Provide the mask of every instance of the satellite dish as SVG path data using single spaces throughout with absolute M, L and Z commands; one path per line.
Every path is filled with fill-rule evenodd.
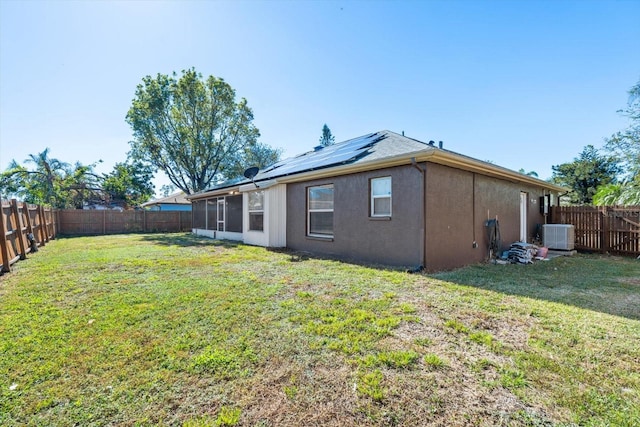
M 246 169 L 244 172 L 244 176 L 249 179 L 253 180 L 253 179 L 257 174 L 259 170 L 259 168 L 257 167 L 253 167 Z
M 257 184 L 255 184 L 254 179 L 256 175 L 257 175 L 259 171 L 259 167 L 250 167 L 244 171 L 244 176 L 252 181 L 256 187 L 257 188 L 259 188 Z

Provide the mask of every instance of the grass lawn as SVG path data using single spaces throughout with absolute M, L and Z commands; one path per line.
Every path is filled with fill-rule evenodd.
M 640 425 L 640 260 L 597 256 L 566 257 L 530 265 L 482 265 L 430 276 L 352 265 L 329 260 L 292 258 L 289 254 L 255 247 L 218 242 L 185 234 L 131 235 L 57 239 L 0 278 L 0 426 L 85 425 L 281 426 L 418 425 L 463 426 Z

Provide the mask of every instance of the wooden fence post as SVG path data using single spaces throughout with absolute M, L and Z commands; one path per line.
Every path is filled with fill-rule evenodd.
M 603 234 L 602 247 L 600 251 L 606 253 L 610 251 L 610 245 L 611 247 L 610 238 L 610 217 L 611 213 L 610 208 L 608 206 L 601 210 L 600 210 L 602 230 Z
M 24 201 L 22 206 L 23 212 L 23 216 L 25 217 L 26 223 L 27 242 L 29 243 L 29 252 L 34 252 L 37 248 L 37 239 L 36 242 L 35 250 L 34 251 L 29 235 L 31 235 L 31 238 L 35 239 L 35 236 L 30 216 L 28 204 Z
M 15 231 L 17 233 L 16 238 L 18 242 L 20 249 L 20 259 L 22 260 L 26 259 L 26 249 L 24 232 L 21 218 L 19 213 L 17 201 L 16 199 L 11 199 L 12 221 L 12 227 Z
M 41 246 L 45 246 L 47 240 L 48 242 L 48 233 L 47 226 L 46 217 L 44 213 L 44 208 L 42 205 L 38 205 L 38 209 L 37 212 L 40 224 L 39 234 L 40 236 L 40 240 Z
M 51 221 L 52 231 L 50 237 L 51 239 L 55 239 L 57 235 L 60 231 L 59 226 L 60 228 L 59 221 L 59 210 L 52 207 L 49 210 L 51 214 Z
M 2 200 L 0 197 L 0 255 L 2 263 L 2 267 L 1 272 L 10 272 L 10 261 L 8 250 L 6 237 L 7 231 L 6 227 L 4 210 L 2 206 Z

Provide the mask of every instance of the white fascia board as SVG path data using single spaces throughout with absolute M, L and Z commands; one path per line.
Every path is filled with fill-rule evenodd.
M 195 200 L 211 198 L 212 197 L 216 197 L 232 195 L 239 193 L 239 187 L 235 186 L 217 190 L 213 190 L 202 193 L 187 196 L 186 198 L 191 201 Z
M 492 164 L 447 151 L 436 149 L 429 149 L 412 152 L 373 161 L 342 165 L 278 178 L 278 183 L 290 183 L 350 174 L 384 168 L 412 164 L 413 161 L 420 162 L 426 161 L 503 179 L 515 182 L 522 182 L 560 192 L 566 192 L 566 188 Z
M 269 180 L 257 182 L 259 188 L 267 188 L 279 183 L 284 184 L 311 180 L 362 172 L 378 169 L 412 164 L 413 161 L 420 162 L 426 161 L 503 179 L 513 182 L 521 182 L 559 192 L 566 192 L 568 189 L 537 178 L 522 174 L 500 166 L 495 165 L 452 152 L 434 148 L 432 149 L 425 149 L 372 161 L 365 161 L 352 164 L 348 164 L 284 176 Z M 252 183 L 239 186 L 188 196 L 189 200 L 232 194 L 239 191 L 243 192 L 256 190 L 256 186 Z
M 274 179 L 270 180 L 262 181 L 259 182 L 242 185 L 238 188 L 240 192 L 245 192 L 257 190 L 262 189 L 266 189 L 275 185 L 279 182 L 278 181 Z

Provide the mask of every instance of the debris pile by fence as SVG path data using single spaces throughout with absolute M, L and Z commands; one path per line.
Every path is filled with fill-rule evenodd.
M 26 258 L 27 254 L 37 251 L 39 247 L 44 245 L 55 237 L 56 230 L 53 210 L 39 205 L 30 205 L 26 203 L 20 203 L 13 198 L 10 202 L 0 200 L 0 274 L 11 271 L 11 266 L 18 261 Z
M 516 242 L 511 244 L 509 251 L 507 256 L 508 260 L 514 263 L 529 264 L 533 262 L 534 258 L 536 258 L 539 250 L 538 246 L 524 242 Z

